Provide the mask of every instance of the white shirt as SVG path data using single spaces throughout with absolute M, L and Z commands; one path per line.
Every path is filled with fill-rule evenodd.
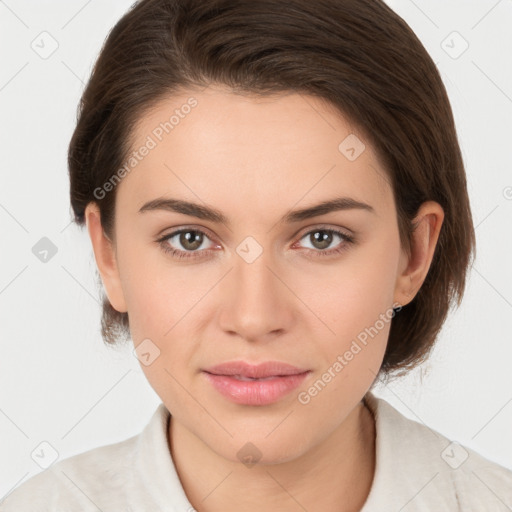
M 474 451 L 451 441 L 439 433 L 422 424 L 407 418 L 387 402 L 368 391 L 364 399 L 375 417 L 376 435 L 376 466 L 372 487 L 361 512 L 503 512 L 512 510 L 512 471 L 484 458 Z M 96 448 L 60 461 L 20 485 L 0 503 L 0 512 L 194 512 L 181 484 L 174 465 L 167 440 L 167 430 L 170 414 L 161 402 L 144 430 L 139 434 L 120 442 Z

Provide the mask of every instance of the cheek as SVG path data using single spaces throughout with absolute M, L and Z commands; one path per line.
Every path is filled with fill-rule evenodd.
M 343 354 L 348 351 L 347 357 L 360 362 L 349 365 L 355 369 L 359 364 L 366 365 L 363 372 L 368 373 L 367 367 L 379 368 L 386 345 L 393 315 L 392 308 L 397 266 L 399 255 L 399 241 L 392 236 L 367 244 L 335 265 L 316 270 L 315 276 L 301 274 L 297 281 L 297 293 L 316 315 L 307 314 L 313 330 L 318 334 L 314 338 L 322 341 L 321 348 L 326 358 L 332 363 L 339 354 Z
M 124 246 L 123 259 L 119 263 L 123 289 L 128 310 L 131 335 L 141 363 L 141 367 L 150 383 L 160 396 L 171 394 L 178 394 L 179 386 L 172 377 L 174 374 L 179 381 L 196 349 L 194 328 L 190 323 L 200 309 L 200 302 L 211 287 L 211 280 L 192 266 L 180 267 L 167 260 L 165 253 L 158 254 L 158 249 L 145 247 L 128 247 Z M 139 353 L 149 352 L 151 356 L 151 363 L 147 365 Z
M 119 248 L 119 270 L 121 277 L 123 291 L 128 309 L 132 334 L 135 343 L 144 338 L 153 336 L 156 338 L 165 339 L 164 335 L 197 304 L 208 289 L 208 284 L 194 266 L 181 266 L 172 260 L 154 242 L 138 243 L 129 243 L 126 236 Z
M 188 376 L 185 375 L 191 366 L 191 361 L 197 348 L 196 337 L 189 320 L 193 317 L 197 304 L 205 292 L 196 288 L 190 281 L 177 279 L 178 273 L 163 270 L 154 266 L 132 276 L 127 284 L 128 306 L 131 334 L 140 362 L 140 366 L 152 388 L 163 399 L 170 410 L 174 411 L 191 407 L 190 399 L 180 383 L 185 383 Z M 141 355 L 149 351 L 151 360 L 147 365 Z

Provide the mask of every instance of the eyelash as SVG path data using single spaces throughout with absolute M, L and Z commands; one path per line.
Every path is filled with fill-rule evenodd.
M 195 229 L 190 228 L 188 229 L 181 229 L 168 234 L 157 240 L 164 252 L 178 259 L 184 259 L 197 258 L 196 254 L 202 252 L 210 252 L 213 250 L 189 251 L 183 251 L 171 248 L 167 242 L 170 239 L 179 234 L 188 232 L 199 233 L 209 238 L 208 234 L 200 229 L 194 228 Z M 319 257 L 332 256 L 341 253 L 347 249 L 347 246 L 352 244 L 355 242 L 354 237 L 350 236 L 343 232 L 335 229 L 318 227 L 302 235 L 299 240 L 301 240 L 307 236 L 320 231 L 337 235 L 344 241 L 338 249 L 320 250 L 307 249 L 307 251 L 315 253 L 315 257 Z

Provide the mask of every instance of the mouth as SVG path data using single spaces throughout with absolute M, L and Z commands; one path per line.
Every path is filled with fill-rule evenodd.
M 302 368 L 286 363 L 278 361 L 268 361 L 254 365 L 243 361 L 230 361 L 213 366 L 204 370 L 208 374 L 228 376 L 242 380 L 261 380 L 292 375 L 298 375 L 310 371 L 308 368 Z
M 300 385 L 312 370 L 304 369 L 281 362 L 271 361 L 255 365 L 251 365 L 242 361 L 234 361 L 212 367 L 202 371 L 209 383 L 223 396 L 236 404 L 261 406 L 271 404 L 279 401 Z
M 229 375 L 229 377 L 241 381 L 264 381 L 271 380 L 277 377 L 284 377 L 280 375 L 272 376 L 271 376 L 260 378 L 255 378 L 249 377 L 242 375 Z M 223 376 L 228 376 L 226 375 L 225 375 Z

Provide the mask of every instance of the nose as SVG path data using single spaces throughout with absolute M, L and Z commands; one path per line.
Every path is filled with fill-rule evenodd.
M 282 273 L 271 257 L 270 251 L 264 251 L 256 260 L 249 262 L 237 255 L 234 259 L 234 265 L 231 271 L 221 284 L 222 288 L 219 303 L 220 310 L 219 317 L 220 326 L 224 331 L 252 342 L 270 340 L 290 330 L 294 319 L 294 308 L 298 302 L 286 284 Z

